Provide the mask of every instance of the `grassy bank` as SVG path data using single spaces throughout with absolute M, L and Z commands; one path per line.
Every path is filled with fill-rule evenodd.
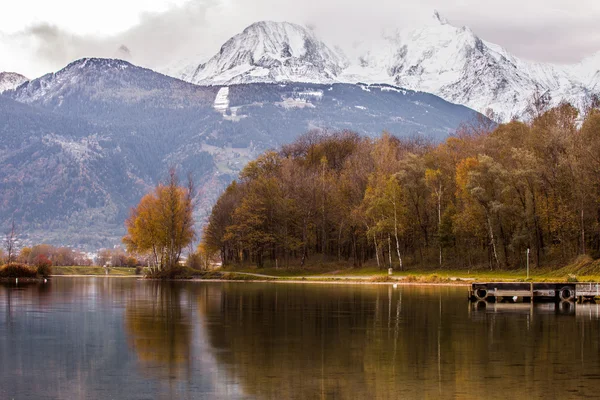
M 107 269 L 103 267 L 95 266 L 56 266 L 52 268 L 52 276 L 104 276 L 127 277 L 144 277 L 144 270 L 141 275 L 136 275 L 136 268 L 112 267 Z M 199 271 L 186 267 L 179 267 L 173 277 L 173 279 L 208 279 L 231 280 L 253 280 L 252 276 L 244 274 L 239 274 L 234 272 L 218 271 Z
M 466 269 L 411 267 L 401 271 L 395 269 L 389 278 L 387 269 L 380 269 L 375 266 L 369 266 L 361 268 L 351 268 L 346 265 L 333 263 L 311 265 L 304 268 L 295 267 L 287 268 L 258 268 L 254 266 L 234 267 L 227 267 L 222 270 L 234 273 L 262 275 L 284 279 L 337 280 L 347 279 L 364 281 L 365 280 L 380 281 L 388 279 L 401 280 L 413 282 L 491 281 L 517 281 L 560 282 L 572 281 L 587 282 L 600 282 L 600 260 L 593 260 L 588 257 L 580 257 L 571 264 L 563 267 L 556 267 L 530 268 L 528 280 L 526 269 L 500 270 L 491 270 L 487 268 Z
M 468 269 L 409 267 L 403 271 L 395 270 L 390 277 L 387 270 L 379 269 L 375 266 L 368 266 L 361 268 L 352 268 L 345 264 L 333 263 L 320 264 L 316 263 L 302 268 L 298 267 L 280 268 L 257 268 L 256 266 L 228 267 L 214 271 L 198 271 L 185 267 L 180 267 L 171 278 L 179 279 L 231 280 L 236 281 L 322 281 L 393 282 L 416 283 L 463 283 L 473 281 L 527 281 L 527 273 L 525 269 L 509 270 L 490 270 L 486 268 Z M 564 282 L 568 281 L 591 282 L 600 282 L 600 260 L 593 260 L 588 257 L 581 257 L 570 265 L 562 267 L 531 268 L 529 281 L 544 282 Z M 95 267 L 69 266 L 71 267 L 53 267 L 53 275 L 60 276 L 107 276 L 105 267 Z M 108 268 L 108 276 L 135 276 L 135 268 Z
M 52 275 L 57 276 L 65 276 L 69 275 L 84 276 L 135 276 L 135 268 L 124 268 L 118 267 L 105 269 L 107 268 L 96 266 L 54 266 L 52 269 Z

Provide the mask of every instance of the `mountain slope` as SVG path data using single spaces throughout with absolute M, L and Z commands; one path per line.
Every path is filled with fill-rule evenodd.
M 14 89 L 20 85 L 28 81 L 26 77 L 17 73 L 9 72 L 0 72 L 0 93 L 10 90 Z
M 85 59 L 76 61 L 60 71 L 32 81 L 0 96 L 0 182 L 4 182 L 0 195 L 0 225 L 14 215 L 32 240 L 63 244 L 76 242 L 89 247 L 118 243 L 129 208 L 135 205 L 143 193 L 163 178 L 169 166 L 174 165 L 183 173 L 191 170 L 201 191 L 198 221 L 202 220 L 223 188 L 237 175 L 247 162 L 263 151 L 292 141 L 310 129 L 351 130 L 374 137 L 384 130 L 399 136 L 419 135 L 442 139 L 463 123 L 478 116 L 473 110 L 449 103 L 433 95 L 403 90 L 384 85 L 316 84 L 304 83 L 282 84 L 248 84 L 219 87 L 193 85 L 119 60 Z
M 467 27 L 455 27 L 436 13 L 431 21 L 419 29 L 399 32 L 395 37 L 382 39 L 375 43 L 362 43 L 349 60 L 338 51 L 333 52 L 311 32 L 297 25 L 271 22 L 254 24 L 225 43 L 219 52 L 205 64 L 201 64 L 195 69 L 184 63 L 177 74 L 170 70 L 178 78 L 202 85 L 291 81 L 319 83 L 330 83 L 334 81 L 345 83 L 380 83 L 435 94 L 451 102 L 464 105 L 483 113 L 490 113 L 496 120 L 504 122 L 514 118 L 526 119 L 531 100 L 535 95 L 547 98 L 550 106 L 566 100 L 583 111 L 594 93 L 600 92 L 599 56 L 592 57 L 575 66 L 562 66 L 524 61 L 512 55 L 500 46 L 484 41 Z M 292 58 L 281 55 L 293 41 L 301 43 L 300 37 L 305 39 L 306 46 L 292 46 Z M 308 52 L 305 48 L 319 50 Z
M 33 234 L 36 242 L 66 243 L 76 245 L 88 242 L 106 243 L 107 236 L 112 243 L 115 228 L 119 229 L 126 212 L 120 205 L 136 200 L 143 193 L 144 189 L 127 159 L 131 155 L 121 150 L 106 131 L 80 120 L 65 117 L 17 102 L 0 95 L 0 215 L 0 222 L 4 223 L 9 218 L 14 217 L 27 238 Z M 68 236 L 70 241 L 62 241 Z

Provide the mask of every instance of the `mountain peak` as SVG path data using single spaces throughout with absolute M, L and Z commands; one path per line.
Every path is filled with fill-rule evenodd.
M 74 61 L 67 65 L 62 71 L 69 70 L 73 68 L 91 68 L 112 69 L 110 68 L 119 69 L 123 69 L 134 66 L 127 61 L 119 59 L 109 58 L 102 58 L 90 57 L 88 58 L 82 58 Z
M 243 30 L 244 33 L 260 29 L 264 30 L 283 29 L 294 29 L 300 31 L 304 31 L 308 32 L 309 31 L 306 27 L 297 24 L 284 21 L 263 20 L 255 22 L 248 26 Z
M 231 84 L 257 82 L 286 82 L 290 81 L 319 83 L 336 81 L 338 76 L 347 65 L 347 59 L 337 51 L 330 48 L 316 37 L 312 31 L 303 26 L 287 22 L 261 21 L 249 26 L 223 44 L 218 54 L 214 55 L 207 63 L 184 66 L 180 70 L 194 72 L 186 76 L 186 80 L 198 84 Z
M 85 93 L 92 87 L 102 90 L 114 100 L 126 101 L 134 93 L 141 96 L 143 92 L 149 100 L 163 89 L 162 96 L 171 92 L 175 86 L 188 92 L 193 91 L 195 87 L 186 82 L 178 81 L 146 68 L 136 66 L 126 61 L 106 58 L 83 58 L 72 62 L 65 67 L 54 73 L 50 73 L 21 85 L 11 94 L 12 98 L 20 102 L 29 103 L 42 99 L 48 103 L 54 102 L 58 108 L 64 96 L 73 93 Z
M 6 91 L 15 89 L 22 84 L 28 81 L 26 77 L 20 74 L 13 72 L 0 72 L 0 93 Z

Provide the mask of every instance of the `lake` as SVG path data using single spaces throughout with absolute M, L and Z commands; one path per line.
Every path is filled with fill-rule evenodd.
M 188 282 L 163 283 L 125 278 L 54 278 L 51 283 L 27 285 L 0 284 L 0 399 L 295 399 L 500 398 L 568 398 L 595 397 L 600 386 L 600 306 L 595 304 L 469 304 L 465 287 L 363 285 Z

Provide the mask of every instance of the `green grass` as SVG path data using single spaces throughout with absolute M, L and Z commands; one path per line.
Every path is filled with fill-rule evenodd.
M 569 280 L 583 282 L 600 282 L 600 260 L 595 261 L 588 257 L 580 257 L 571 264 L 560 268 L 555 267 L 531 268 L 528 281 L 526 269 L 508 270 L 491 270 L 487 268 L 470 269 L 409 267 L 403 271 L 395 269 L 393 273 L 393 279 L 403 279 L 413 282 L 449 282 L 458 279 L 480 281 L 525 281 L 548 282 L 565 282 Z M 255 266 L 227 267 L 224 271 L 249 273 L 266 275 L 286 279 L 294 279 L 301 278 L 325 280 L 329 279 L 333 280 L 350 277 L 363 281 L 383 282 L 387 280 L 388 273 L 387 269 L 380 269 L 375 266 L 370 265 L 360 268 L 349 268 L 347 264 L 343 264 L 335 263 L 314 264 L 301 268 L 295 266 L 288 268 L 275 268 L 271 267 L 259 268 Z
M 349 278 L 353 280 L 371 282 L 383 282 L 401 279 L 409 282 L 426 283 L 441 283 L 454 281 L 458 279 L 481 281 L 526 281 L 526 269 L 512 270 L 490 270 L 486 268 L 470 269 L 455 269 L 410 267 L 403 271 L 394 270 L 392 279 L 388 278 L 388 269 L 378 269 L 375 265 L 370 264 L 361 268 L 352 268 L 344 263 L 332 262 L 320 263 L 316 262 L 302 268 L 298 266 L 276 268 L 271 266 L 262 268 L 250 265 L 234 267 L 229 266 L 216 271 L 202 272 L 184 268 L 176 278 L 183 279 L 262 280 L 280 279 L 285 280 L 310 280 L 337 281 Z M 529 281 L 542 282 L 566 282 L 567 280 L 583 282 L 600 282 L 600 260 L 594 260 L 589 257 L 580 257 L 571 264 L 560 268 L 555 267 L 531 268 Z M 105 276 L 105 268 L 99 267 L 68 266 L 70 267 L 53 267 L 53 275 L 76 275 Z M 135 276 L 135 268 L 109 268 L 109 276 Z M 258 277 L 244 274 L 259 274 L 267 277 Z
M 104 267 L 94 266 L 52 266 L 53 275 L 71 275 L 102 276 L 106 276 L 106 270 Z M 108 276 L 135 276 L 135 268 L 112 267 L 107 270 L 109 271 Z

